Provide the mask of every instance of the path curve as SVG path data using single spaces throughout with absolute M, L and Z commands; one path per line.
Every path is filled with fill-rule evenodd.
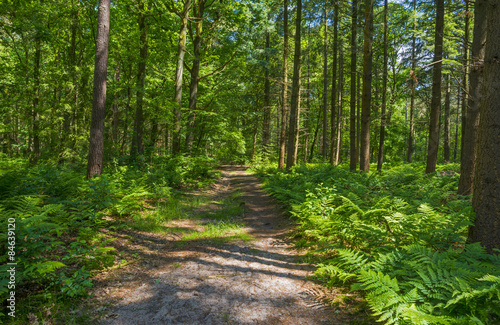
M 221 324 L 345 324 L 340 318 L 339 312 L 317 301 L 315 297 L 323 291 L 322 287 L 305 278 L 313 272 L 311 265 L 299 263 L 297 254 L 286 241 L 286 233 L 291 227 L 287 218 L 277 207 L 273 199 L 263 192 L 256 177 L 247 173 L 243 166 L 223 166 L 219 184 L 230 192 L 236 190 L 243 191 L 241 198 L 245 207 L 245 213 L 238 219 L 246 225 L 247 232 L 256 238 L 250 242 L 242 241 L 220 245 L 203 244 L 173 249 L 171 241 L 164 238 L 149 238 L 155 243 L 144 263 L 153 263 L 152 268 L 142 268 L 123 274 L 109 287 L 101 291 L 101 300 L 115 302 L 106 311 L 106 315 L 99 323 L 106 325 L 177 324 L 198 324 L 202 325 Z M 117 295 L 123 299 L 115 301 Z

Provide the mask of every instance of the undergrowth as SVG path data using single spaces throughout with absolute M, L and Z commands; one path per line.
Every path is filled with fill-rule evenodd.
M 4 157 L 0 161 L 0 242 L 16 244 L 12 250 L 5 243 L 0 249 L 0 298 L 4 303 L 0 312 L 0 321 L 23 324 L 37 320 L 66 318 L 56 313 L 70 312 L 63 306 L 70 306 L 87 295 L 88 290 L 92 287 L 92 276 L 101 270 L 124 262 L 102 233 L 101 229 L 111 230 L 130 225 L 126 220 L 142 220 L 144 212 L 159 207 L 154 218 L 163 221 L 173 212 L 169 210 L 172 197 L 181 189 L 204 187 L 219 176 L 213 170 L 214 162 L 204 157 L 179 157 L 159 156 L 150 163 L 125 164 L 116 161 L 105 168 L 103 175 L 90 180 L 84 179 L 84 166 L 42 163 L 32 167 L 22 160 L 10 160 Z M 16 319 L 9 316 L 14 310 L 10 305 L 11 292 L 15 292 Z M 11 276 L 11 268 L 15 266 L 15 281 Z M 16 227 L 9 230 L 9 224 Z M 75 315 L 68 318 L 76 319 Z
M 289 206 L 290 212 L 297 220 L 299 231 L 297 245 L 312 249 L 320 259 L 315 276 L 330 285 L 350 285 L 352 290 L 366 291 L 366 298 L 374 315 L 379 317 L 379 321 L 388 324 L 500 324 L 500 257 L 487 254 L 479 244 L 466 244 L 466 231 L 474 218 L 469 197 L 456 196 L 458 177 L 456 164 L 440 166 L 437 172 L 426 176 L 422 166 L 414 165 L 397 166 L 380 173 L 361 173 L 351 172 L 344 167 L 334 167 L 326 165 L 297 166 L 287 173 L 271 168 L 257 170 L 264 176 L 267 191 Z

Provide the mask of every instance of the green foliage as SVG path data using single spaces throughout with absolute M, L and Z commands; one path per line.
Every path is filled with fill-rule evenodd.
M 195 187 L 204 186 L 214 179 L 218 174 L 212 171 L 214 161 L 203 157 L 157 157 L 152 164 L 144 164 L 140 167 L 115 164 L 113 168 L 108 168 L 106 173 L 90 180 L 85 179 L 78 166 L 42 164 L 30 167 L 22 161 L 5 159 L 0 161 L 0 165 L 6 167 L 0 171 L 0 228 L 0 241 L 7 244 L 9 237 L 15 236 L 16 288 L 30 287 L 35 285 L 47 295 L 53 294 L 56 300 L 86 296 L 88 289 L 92 287 L 92 276 L 98 271 L 111 266 L 116 262 L 115 248 L 109 246 L 110 240 L 104 238 L 100 231 L 101 228 L 112 228 L 111 224 L 102 217 L 106 215 L 124 216 L 129 215 L 140 217 L 141 211 L 147 209 L 152 200 L 169 200 L 174 187 Z M 7 295 L 10 276 L 8 272 L 9 250 L 4 244 L 0 249 L 0 298 L 4 299 Z M 7 233 L 8 226 L 15 221 L 15 228 L 12 234 Z M 29 294 L 36 295 L 36 291 Z M 20 293 L 24 290 L 15 290 Z
M 388 324 L 492 324 L 500 319 L 500 293 L 499 289 L 500 257 L 486 254 L 485 250 L 477 244 L 465 244 L 466 231 L 473 218 L 469 198 L 455 195 L 458 178 L 454 171 L 457 166 L 439 167 L 437 173 L 425 176 L 421 166 L 397 166 L 380 174 L 360 174 L 324 165 L 296 167 L 289 173 L 268 169 L 260 172 L 266 175 L 266 189 L 280 200 L 290 205 L 290 212 L 297 220 L 302 238 L 301 243 L 307 242 L 309 246 L 316 247 L 316 253 L 327 257 L 319 264 L 315 276 L 331 284 L 351 284 L 353 290 L 362 290 L 367 292 L 366 298 L 373 313 L 381 321 Z

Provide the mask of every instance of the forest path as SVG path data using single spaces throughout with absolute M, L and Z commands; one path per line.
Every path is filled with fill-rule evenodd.
M 349 312 L 327 306 L 318 299 L 326 292 L 324 288 L 305 278 L 313 272 L 313 267 L 305 263 L 299 263 L 300 256 L 287 242 L 287 233 L 292 227 L 288 219 L 278 208 L 273 200 L 260 189 L 260 183 L 256 177 L 247 173 L 245 167 L 222 166 L 222 176 L 213 187 L 212 196 L 217 197 L 227 197 L 240 190 L 239 200 L 244 212 L 235 219 L 244 224 L 245 231 L 255 239 L 249 241 L 237 240 L 223 243 L 197 239 L 185 245 L 176 245 L 181 237 L 148 233 L 134 234 L 132 243 L 123 241 L 117 244 L 140 255 L 140 262 L 125 266 L 97 284 L 94 293 L 101 306 L 107 302 L 107 307 L 97 308 L 103 315 L 99 323 L 113 325 L 135 324 L 204 324 L 348 324 L 353 317 Z M 188 229 L 194 225 L 184 224 Z

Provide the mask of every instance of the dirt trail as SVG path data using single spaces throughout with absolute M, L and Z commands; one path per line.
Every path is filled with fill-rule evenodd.
M 298 262 L 297 253 L 286 242 L 286 234 L 290 227 L 287 217 L 280 212 L 271 198 L 261 190 L 257 178 L 246 173 L 244 167 L 226 166 L 222 168 L 222 177 L 218 183 L 218 191 L 226 194 L 238 190 L 244 192 L 240 198 L 243 202 L 245 213 L 237 220 L 245 223 L 247 232 L 256 239 L 248 242 L 240 241 L 216 245 L 205 241 L 183 247 L 173 245 L 178 238 L 152 234 L 143 234 L 135 239 L 135 243 L 147 248 L 140 252 L 141 266 L 128 266 L 96 287 L 95 296 L 102 303 L 109 302 L 109 307 L 99 309 L 103 315 L 99 324 L 119 325 L 124 324 L 203 324 L 347 324 L 349 316 L 340 310 L 335 310 L 319 302 L 317 298 L 323 291 L 322 287 L 304 278 L 312 273 L 311 266 Z

